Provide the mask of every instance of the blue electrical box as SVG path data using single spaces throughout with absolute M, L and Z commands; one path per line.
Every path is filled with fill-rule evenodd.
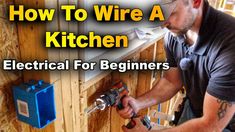
M 43 128 L 50 123 L 55 120 L 56 116 L 55 108 L 54 95 L 54 86 L 48 83 L 46 83 L 42 81 L 36 81 L 32 80 L 27 83 L 24 83 L 18 86 L 14 86 L 13 88 L 14 100 L 17 113 L 17 116 L 19 120 L 29 124 L 37 128 Z

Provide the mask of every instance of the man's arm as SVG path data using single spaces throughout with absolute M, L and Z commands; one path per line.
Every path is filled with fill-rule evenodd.
M 182 87 L 182 83 L 181 78 L 180 71 L 179 69 L 175 67 L 171 67 L 168 71 L 164 71 L 163 76 L 155 86 L 149 91 L 137 98 L 137 101 L 138 99 L 140 109 L 146 108 L 156 104 L 158 104 L 166 101 L 173 97 Z
M 136 99 L 133 98 L 129 96 L 125 97 L 122 101 L 124 108 L 125 109 L 119 110 L 118 111 L 119 115 L 124 118 L 128 118 L 132 117 L 133 113 L 137 113 L 140 109 L 143 109 L 151 106 L 157 104 L 161 103 L 169 99 L 175 95 L 182 87 L 181 74 L 179 68 L 177 68 L 177 64 L 171 50 L 172 50 L 172 44 L 174 43 L 168 42 L 170 38 L 170 32 L 167 32 L 164 38 L 164 47 L 167 59 L 166 62 L 169 63 L 170 69 L 166 71 L 164 71 L 163 76 L 153 88 L 149 91 L 142 95 Z
M 168 71 L 164 71 L 163 76 L 158 82 L 152 89 L 136 99 L 133 98 L 129 96 L 125 97 L 122 101 L 124 108 L 125 109 L 119 110 L 118 111 L 119 115 L 122 117 L 127 119 L 128 118 L 132 117 L 133 111 L 136 113 L 141 109 L 143 109 L 149 107 L 153 105 L 158 104 L 167 100 L 174 96 L 182 87 L 182 83 L 181 79 L 180 70 L 177 68 L 175 68 L 171 67 Z
M 234 102 L 230 102 L 223 100 L 217 99 L 219 98 L 214 97 L 207 93 L 206 93 L 204 101 L 203 112 L 203 116 L 200 118 L 193 119 L 186 122 L 181 125 L 178 126 L 170 129 L 162 130 L 162 132 L 186 132 L 190 131 L 191 132 L 199 132 L 197 131 L 204 132 L 209 132 L 207 131 L 214 132 L 221 132 L 227 125 L 233 116 L 235 112 L 235 106 Z

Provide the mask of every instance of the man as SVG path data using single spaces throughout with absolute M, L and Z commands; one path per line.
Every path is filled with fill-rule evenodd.
M 163 76 L 157 84 L 148 92 L 136 99 L 129 96 L 123 99 L 124 109 L 118 111 L 121 117 L 126 118 L 130 118 L 133 112 L 137 113 L 139 110 L 161 103 L 170 99 L 181 89 L 183 84 L 186 89 L 187 100 L 185 104 L 183 112 L 177 126 L 169 129 L 161 130 L 168 132 L 208 132 L 235 131 L 231 119 L 233 118 L 235 111 L 235 27 L 235 19 L 232 17 L 216 10 L 209 6 L 208 1 L 198 0 L 173 0 L 172 3 L 175 3 L 175 7 L 169 18 L 166 20 L 165 24 L 170 31 L 165 37 L 165 49 L 167 57 L 167 61 L 170 65 L 170 69 L 164 72 Z M 122 128 L 126 132 L 144 132 L 148 130 L 141 123 L 139 118 L 135 118 L 136 126 L 132 129 Z

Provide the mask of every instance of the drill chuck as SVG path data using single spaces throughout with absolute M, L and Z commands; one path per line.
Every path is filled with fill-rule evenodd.
M 95 103 L 94 101 L 94 109 L 104 110 L 107 107 L 117 105 L 119 109 L 120 107 L 121 109 L 121 99 L 127 95 L 128 95 L 128 91 L 129 92 L 127 88 L 126 84 L 120 81 L 114 85 L 113 86 L 110 90 L 106 91 L 103 95 L 100 95 L 100 97 L 96 99 Z M 89 110 L 92 111 L 94 110 Z
M 96 110 L 99 109 L 99 110 L 103 110 L 107 107 L 116 105 L 118 109 L 122 109 L 124 108 L 122 104 L 122 99 L 126 96 L 127 96 L 129 92 L 126 84 L 121 81 L 120 81 L 113 85 L 111 89 L 107 91 L 102 95 L 97 98 L 92 106 L 87 109 L 86 108 L 86 113 L 91 113 Z M 149 131 L 151 128 L 150 121 L 148 117 L 146 116 L 140 120 L 142 121 L 142 122 L 144 126 L 146 126 Z M 126 127 L 128 128 L 132 128 L 136 125 L 135 124 L 134 120 L 131 120 Z M 135 113 L 133 113 L 133 115 L 132 119 L 137 117 L 137 114 Z
M 100 98 L 98 98 L 97 100 L 96 98 L 95 105 L 96 107 L 97 105 L 97 109 L 102 110 L 104 110 L 106 108 L 106 104 L 105 101 Z

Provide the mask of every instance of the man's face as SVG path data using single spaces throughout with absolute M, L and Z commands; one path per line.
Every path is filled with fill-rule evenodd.
M 198 13 L 197 9 L 194 9 L 193 6 L 193 0 L 176 0 L 175 7 L 173 11 L 167 20 L 166 19 L 165 25 L 167 25 L 166 27 L 176 36 L 184 34 L 191 28 L 195 21 L 196 17 Z

